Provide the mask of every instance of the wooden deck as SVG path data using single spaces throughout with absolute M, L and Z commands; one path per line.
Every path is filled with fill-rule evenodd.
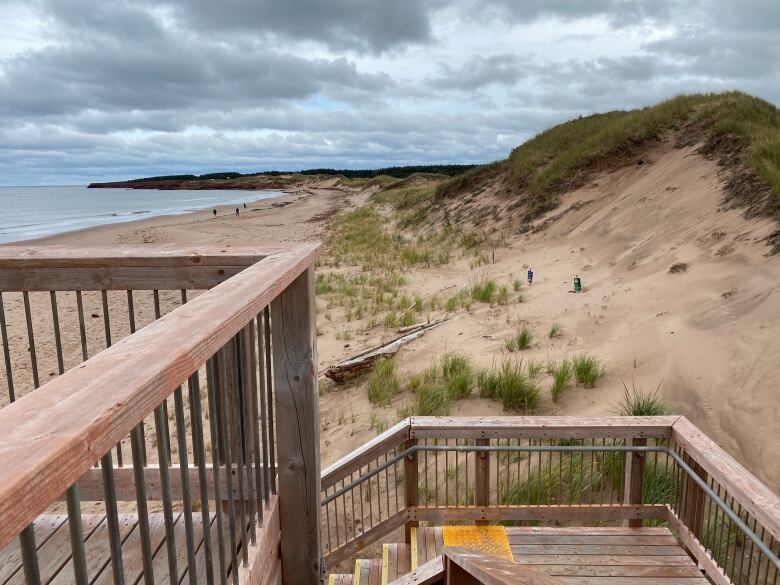
M 708 585 L 709 581 L 704 577 L 693 560 L 667 528 L 573 527 L 507 527 L 507 533 L 515 563 L 528 566 L 573 585 Z
M 41 575 L 41 583 L 63 585 L 74 582 L 71 555 L 69 525 L 66 515 L 42 515 L 35 522 L 35 531 Z M 104 585 L 113 583 L 106 518 L 99 514 L 86 515 L 82 516 L 86 557 L 90 584 Z M 169 579 L 163 513 L 156 513 L 149 516 L 152 547 L 154 558 L 153 570 L 156 583 L 184 582 L 187 577 L 187 560 L 183 514 L 174 512 L 177 555 L 178 579 L 174 581 Z M 121 515 L 120 520 L 125 583 L 139 583 L 143 577 L 143 570 L 137 517 L 130 515 Z M 0 584 L 23 585 L 25 582 L 18 540 L 14 540 L 0 554 Z M 193 515 L 193 529 L 195 539 L 198 583 L 206 583 L 206 574 L 202 524 L 200 517 Z M 212 518 L 211 529 L 211 539 L 215 546 L 217 541 L 216 524 Z

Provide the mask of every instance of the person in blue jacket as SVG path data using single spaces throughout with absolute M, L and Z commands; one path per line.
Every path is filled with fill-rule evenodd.
M 527 274 L 528 284 L 531 285 L 533 281 L 533 278 L 534 274 L 532 269 L 530 268 L 529 267 Z

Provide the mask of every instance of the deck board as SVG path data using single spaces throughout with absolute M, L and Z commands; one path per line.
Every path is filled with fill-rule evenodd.
M 528 566 L 536 570 L 558 578 L 570 585 L 707 585 L 708 581 L 667 528 L 600 528 L 510 527 L 505 530 L 513 552 L 515 563 Z
M 0 552 L 0 583 L 6 583 L 17 571 L 21 571 L 22 563 L 18 537 L 16 538 Z M 37 547 L 41 547 L 67 519 L 67 515 L 46 515 L 38 518 L 34 523 L 34 530 Z

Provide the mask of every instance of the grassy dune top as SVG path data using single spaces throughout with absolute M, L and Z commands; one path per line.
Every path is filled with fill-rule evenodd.
M 477 184 L 492 173 L 508 170 L 513 187 L 525 190 L 537 199 L 537 205 L 542 205 L 548 195 L 563 191 L 577 180 L 578 172 L 616 155 L 633 152 L 647 141 L 657 138 L 672 128 L 706 131 L 708 140 L 726 136 L 736 139 L 743 158 L 742 162 L 767 184 L 775 196 L 780 199 L 780 110 L 768 102 L 740 92 L 729 93 L 680 95 L 653 106 L 627 111 L 617 111 L 581 117 L 558 125 L 546 130 L 514 149 L 507 160 L 478 168 L 443 183 L 438 189 L 437 196 L 451 196 Z

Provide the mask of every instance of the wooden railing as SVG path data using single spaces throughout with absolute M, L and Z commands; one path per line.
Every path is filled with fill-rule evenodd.
M 75 583 L 90 583 L 96 570 L 112 573 L 114 582 L 154 581 L 155 573 L 195 583 L 272 583 L 282 573 L 286 582 L 315 584 L 319 581 L 319 460 L 313 284 L 313 264 L 319 245 L 301 245 L 293 247 L 244 250 L 227 248 L 87 250 L 40 248 L 30 251 L 0 248 L 0 290 L 5 294 L 2 327 L 7 389 L 16 391 L 0 415 L 0 550 L 19 536 L 19 554 L 27 584 L 48 581 L 50 569 L 36 543 L 36 517 L 62 512 L 65 499 L 70 535 L 69 567 L 55 567 L 72 575 Z M 86 319 L 95 318 L 109 334 L 97 352 L 86 353 L 84 345 L 92 346 Z M 127 326 L 117 332 L 109 291 L 124 291 Z M 123 552 L 128 540 L 119 520 L 128 515 L 137 523 L 134 565 Z M 31 355 L 14 355 L 12 342 L 20 337 L 10 326 L 24 324 Z M 158 551 L 150 521 L 157 514 L 165 528 L 165 553 Z M 91 530 L 80 522 L 83 511 L 97 512 L 105 531 Z M 110 566 L 93 566 L 90 546 L 110 550 Z M 104 309 L 93 313 L 86 307 L 86 291 L 94 291 Z M 11 296 L 18 295 L 25 319 L 10 319 Z M 52 380 L 41 385 L 46 363 L 59 363 Z M 36 309 L 34 294 L 44 294 L 51 312 Z M 163 308 L 166 292 L 174 289 L 182 300 Z M 25 391 L 19 392 L 22 369 L 30 374 Z M 63 311 L 65 295 L 72 296 L 73 306 Z M 124 449 L 125 467 L 114 463 Z M 146 294 L 149 303 L 142 308 L 139 299 Z
M 337 563 L 403 525 L 408 530 L 421 520 L 436 524 L 465 522 L 525 522 L 578 525 L 617 523 L 640 526 L 647 522 L 668 524 L 715 583 L 771 583 L 780 576 L 780 499 L 683 417 L 507 417 L 485 418 L 414 417 L 403 421 L 322 472 L 322 548 L 327 563 Z

